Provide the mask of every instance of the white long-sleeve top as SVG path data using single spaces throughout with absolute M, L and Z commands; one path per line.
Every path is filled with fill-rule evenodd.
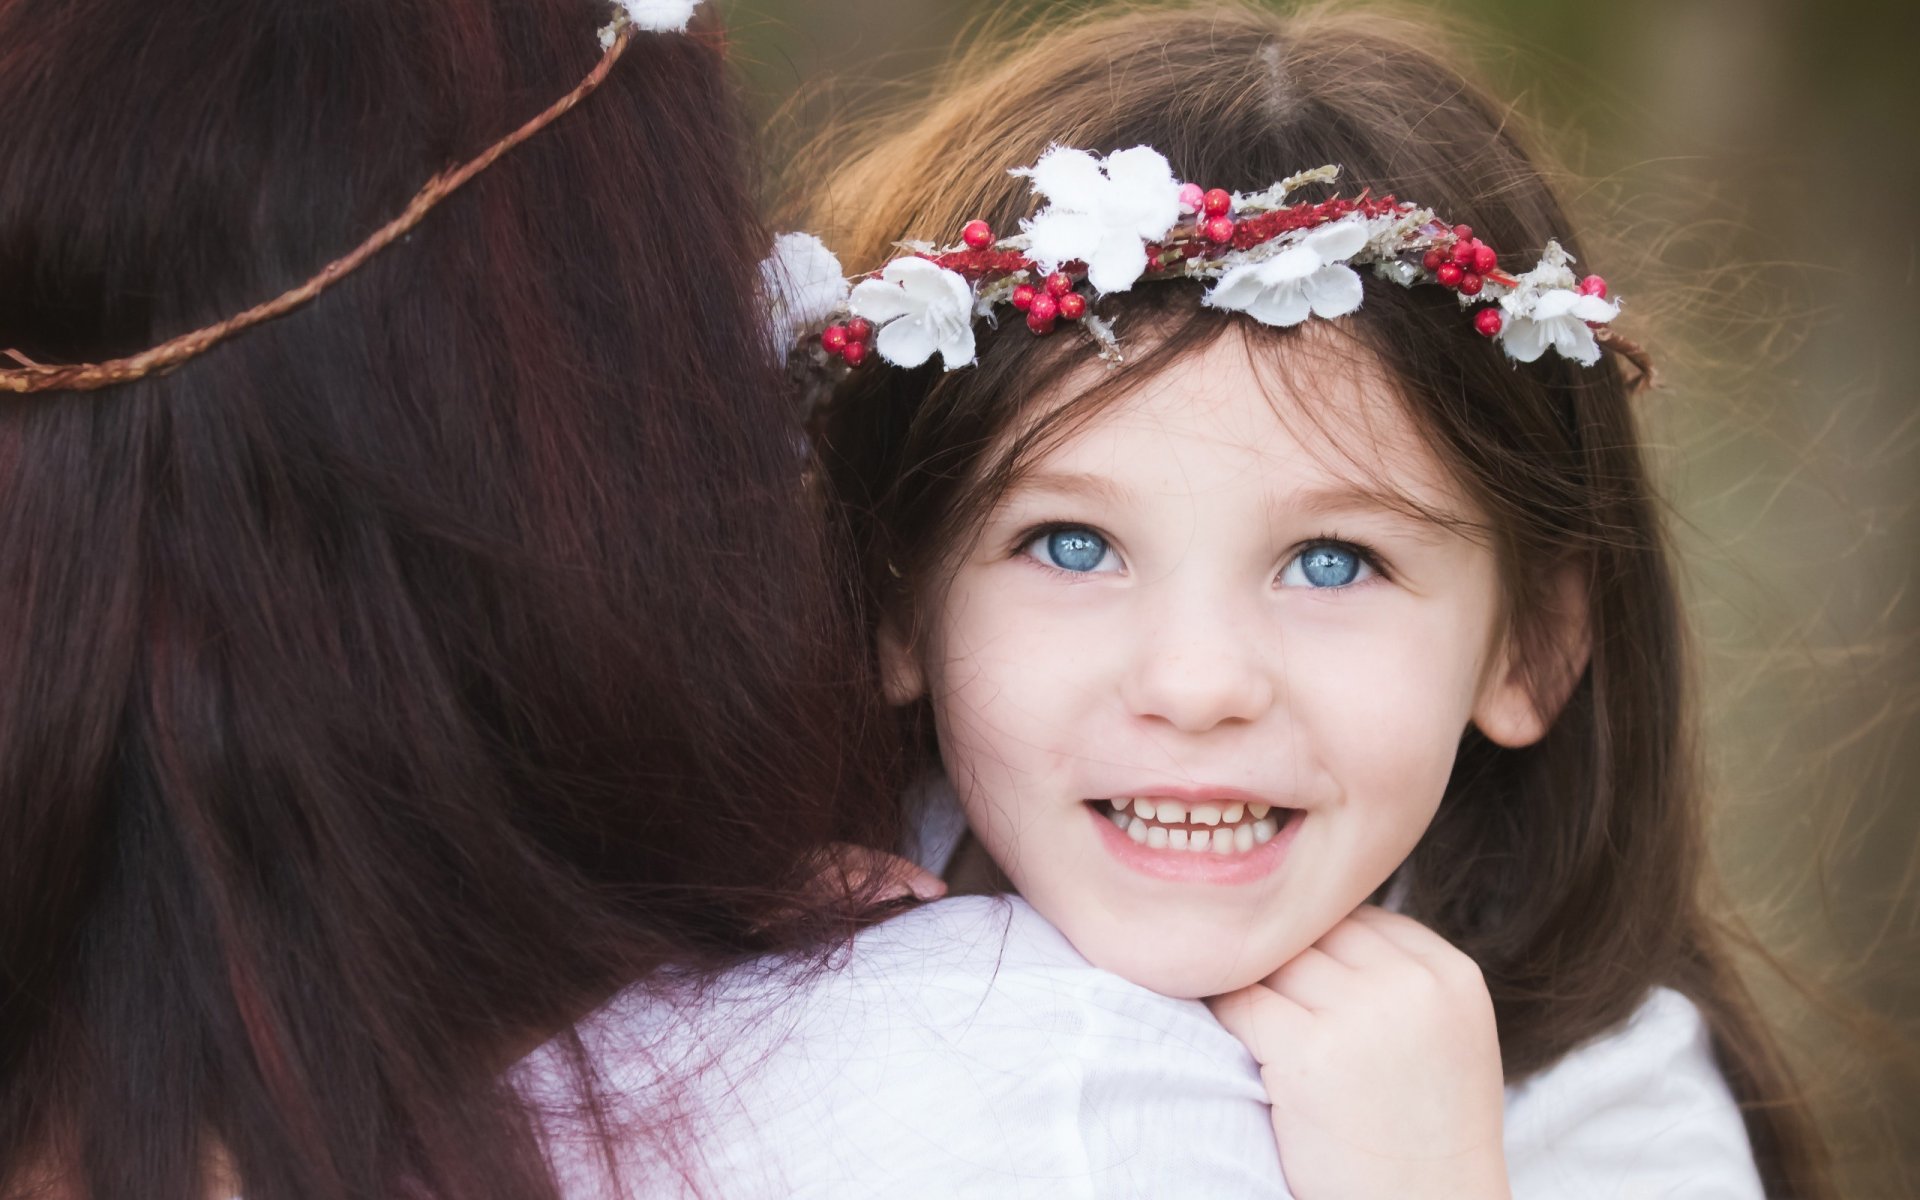
M 737 970 L 696 1003 L 672 1004 L 634 992 L 618 998 L 579 1027 L 616 1128 L 631 1121 L 618 1144 L 623 1191 L 616 1191 L 572 1118 L 553 1117 L 547 1142 L 570 1199 L 697 1195 L 739 1200 L 956 1197 L 1285 1199 L 1287 1192 L 1255 1061 L 1200 1003 L 1164 998 L 1093 966 L 1021 899 L 960 897 L 928 905 L 860 934 L 843 962 L 805 978 L 778 964 Z M 1680 994 L 1656 989 L 1628 1023 L 1507 1093 L 1506 1141 L 1515 1200 L 1756 1200 L 1762 1195 L 1739 1114 L 1711 1055 L 1699 1013 Z M 671 1090 L 662 1079 L 678 1079 L 686 1123 L 680 1147 L 692 1187 L 663 1164 L 640 1120 Z M 531 1095 L 554 1096 L 555 1050 L 550 1046 L 523 1063 L 518 1078 Z

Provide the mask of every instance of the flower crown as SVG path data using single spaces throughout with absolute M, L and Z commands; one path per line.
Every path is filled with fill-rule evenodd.
M 238 332 L 298 309 L 416 227 L 437 204 L 516 147 L 572 109 L 601 85 L 626 49 L 636 29 L 649 32 L 684 32 L 700 0 L 612 0 L 612 19 L 597 32 L 603 54 L 579 84 L 540 113 L 463 164 L 434 174 L 401 213 L 305 282 L 222 321 L 182 334 L 136 354 L 103 362 L 55 365 L 37 363 L 15 349 L 0 350 L 0 359 L 12 360 L 18 367 L 0 368 L 0 391 L 24 394 L 61 390 L 73 391 L 96 390 L 167 372 Z
M 1340 170 L 1329 165 L 1288 177 L 1261 193 L 1235 194 L 1177 180 L 1164 156 L 1144 145 L 1101 157 L 1055 145 L 1031 167 L 1014 169 L 1047 204 L 1013 236 L 998 238 L 985 220 L 968 221 L 957 245 L 899 244 L 906 253 L 856 281 L 847 280 L 833 254 L 810 234 L 782 234 L 762 270 L 774 320 L 774 339 L 804 368 L 829 371 L 860 367 L 872 354 L 898 367 L 919 367 L 937 353 L 947 371 L 975 362 L 974 320 L 996 321 L 1001 304 L 1017 309 L 1034 335 L 1049 335 L 1063 322 L 1083 327 L 1109 362 L 1123 361 L 1112 326 L 1091 309 L 1097 296 L 1128 291 L 1141 280 L 1192 279 L 1210 282 L 1202 303 L 1279 327 L 1352 313 L 1364 299 L 1358 265 L 1402 287 L 1433 282 L 1454 292 L 1479 334 L 1497 340 L 1511 359 L 1532 363 L 1549 349 L 1584 366 L 1597 363 L 1604 343 L 1640 367 L 1639 387 L 1652 384 L 1652 366 L 1641 350 L 1605 328 L 1621 309 L 1599 275 L 1575 278 L 1570 254 L 1551 240 L 1535 267 L 1519 275 L 1502 271 L 1499 254 L 1464 225 L 1447 224 L 1430 210 L 1386 196 L 1290 203 L 1287 197 L 1306 184 L 1332 184 Z

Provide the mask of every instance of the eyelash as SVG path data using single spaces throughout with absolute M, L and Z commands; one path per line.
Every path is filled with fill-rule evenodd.
M 1025 552 L 1037 539 L 1062 531 L 1084 531 L 1096 534 L 1111 548 L 1115 541 L 1096 526 L 1084 522 L 1052 521 L 1028 527 L 1014 539 L 1009 557 L 1022 557 L 1049 573 L 1074 579 L 1083 579 L 1093 573 L 1070 571 Z M 1316 535 L 1299 543 L 1281 566 L 1282 571 L 1302 555 L 1317 547 L 1331 547 L 1351 553 L 1375 573 L 1375 579 L 1391 580 L 1393 575 L 1378 552 L 1367 544 L 1334 534 Z M 1342 591 L 1365 585 L 1366 580 L 1314 591 Z
M 1385 581 L 1394 578 L 1384 560 L 1377 551 L 1367 544 L 1333 534 L 1315 536 L 1299 544 L 1283 565 L 1282 570 L 1307 552 L 1317 547 L 1332 547 L 1352 554 L 1375 573 L 1375 578 Z M 1366 579 L 1332 588 L 1314 589 L 1322 591 L 1342 591 L 1366 585 Z

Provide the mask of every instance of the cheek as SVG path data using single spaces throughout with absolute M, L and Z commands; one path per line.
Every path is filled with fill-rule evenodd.
M 1047 769 L 1043 739 L 1015 737 L 1016 732 L 1052 723 L 1041 709 L 1051 699 L 1031 647 L 1020 636 L 993 627 L 989 615 L 970 609 L 976 620 L 947 619 L 929 649 L 926 670 L 943 768 L 955 787 L 971 824 L 987 839 L 991 850 L 1010 830 L 1001 828 L 1012 814 L 1023 785 Z
M 926 659 L 929 688 L 950 769 L 956 754 L 986 754 L 1031 766 L 1074 753 L 1075 740 L 1086 736 L 1090 715 L 1111 707 L 1113 690 L 1099 640 L 1085 637 L 1085 630 L 1025 603 L 1001 590 L 982 588 L 952 595 L 929 642 Z
M 1349 797 L 1414 813 L 1432 811 L 1450 771 L 1461 735 L 1470 720 L 1482 653 L 1476 639 L 1462 635 L 1459 625 L 1406 606 L 1406 611 L 1387 613 L 1351 632 L 1290 638 L 1284 649 L 1284 705 Z

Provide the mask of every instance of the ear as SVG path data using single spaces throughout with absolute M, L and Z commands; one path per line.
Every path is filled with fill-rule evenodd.
M 1587 666 L 1592 651 L 1587 573 L 1580 566 L 1568 565 L 1558 569 L 1544 601 L 1547 611 L 1540 614 L 1543 636 L 1532 647 L 1522 647 L 1511 630 L 1504 634 L 1496 657 L 1483 682 L 1472 713 L 1473 724 L 1494 744 L 1517 749 L 1538 742 L 1552 725 Z
M 877 633 L 878 650 L 883 692 L 888 704 L 904 706 L 920 698 L 926 691 L 924 672 L 916 654 L 894 618 L 890 616 L 881 620 Z

